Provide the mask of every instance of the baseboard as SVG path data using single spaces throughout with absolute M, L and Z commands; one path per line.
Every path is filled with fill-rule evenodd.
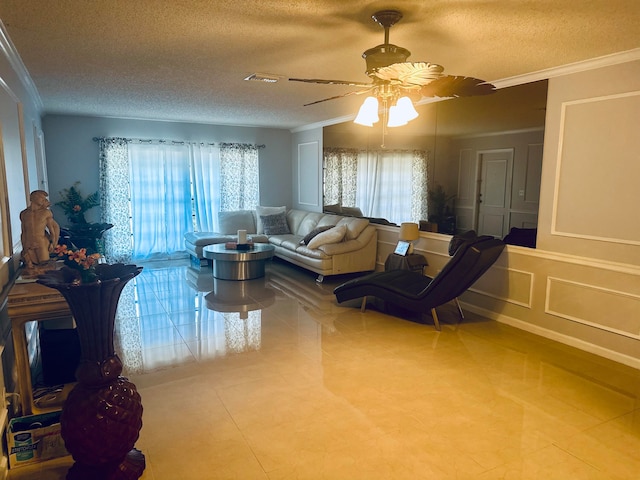
M 579 349 L 636 369 L 640 370 L 640 359 L 628 356 L 576 338 L 543 328 L 521 320 L 488 310 L 466 303 L 461 303 L 466 310 L 491 319 L 548 339 Z

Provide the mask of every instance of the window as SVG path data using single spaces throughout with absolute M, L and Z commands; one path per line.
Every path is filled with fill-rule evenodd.
M 394 223 L 417 222 L 428 217 L 427 212 L 428 157 L 426 152 L 418 150 L 364 150 L 332 148 L 324 151 L 324 205 L 338 204 L 345 207 L 359 207 L 365 217 L 383 218 Z
M 184 253 L 184 234 L 190 231 L 215 231 L 217 227 L 217 215 L 219 211 L 255 207 L 258 203 L 258 146 L 229 144 L 214 145 L 177 142 L 113 139 L 100 139 L 101 201 L 104 221 L 115 225 L 105 236 L 105 255 L 109 261 L 126 261 L 134 259 L 165 258 Z

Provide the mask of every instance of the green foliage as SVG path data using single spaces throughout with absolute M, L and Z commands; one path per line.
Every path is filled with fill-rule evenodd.
M 72 186 L 59 192 L 62 199 L 54 205 L 61 207 L 68 219 L 72 223 L 87 223 L 84 215 L 86 211 L 99 205 L 100 204 L 98 192 L 93 193 L 84 198 L 78 187 L 80 182 L 76 181 Z
M 428 216 L 432 218 L 432 221 L 439 222 L 443 220 L 445 214 L 445 210 L 448 203 L 455 198 L 455 195 L 447 195 L 442 185 L 435 183 L 433 187 L 428 190 L 428 195 L 430 211 L 434 213 Z

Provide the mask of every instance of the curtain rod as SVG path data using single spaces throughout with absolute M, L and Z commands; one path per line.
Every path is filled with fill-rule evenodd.
M 324 147 L 323 150 L 353 151 L 364 152 L 390 153 L 409 153 L 418 151 L 421 152 L 428 153 L 430 150 L 420 149 L 380 149 L 378 148 L 374 149 L 360 148 L 338 147 Z
M 257 148 L 264 148 L 267 146 L 263 144 L 258 145 L 243 143 L 221 142 L 217 143 L 209 142 L 192 142 L 172 140 L 156 139 L 148 139 L 128 138 L 118 137 L 116 138 L 120 138 L 126 142 L 151 143 L 156 142 L 162 144 L 170 143 L 174 145 L 206 145 L 213 146 L 238 145 L 242 145 L 251 146 Z M 96 142 L 107 139 L 115 137 L 93 137 L 92 141 Z

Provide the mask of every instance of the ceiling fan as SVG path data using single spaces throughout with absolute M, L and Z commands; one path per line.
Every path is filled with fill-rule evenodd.
M 396 10 L 383 10 L 373 14 L 372 19 L 384 28 L 384 43 L 366 50 L 362 55 L 366 62 L 366 74 L 372 79 L 371 83 L 340 80 L 289 78 L 290 81 L 311 83 L 354 86 L 362 89 L 304 104 L 307 106 L 326 101 L 353 95 L 367 94 L 374 99 L 364 103 L 355 122 L 370 126 L 378 120 L 378 99 L 382 102 L 384 116 L 389 118 L 389 123 L 385 122 L 385 126 L 399 126 L 418 116 L 410 100 L 402 100 L 405 96 L 415 101 L 425 97 L 458 97 L 490 94 L 495 91 L 495 86 L 482 80 L 473 77 L 444 75 L 442 66 L 426 62 L 405 62 L 410 55 L 410 51 L 402 47 L 389 43 L 389 28 L 402 19 L 402 13 Z M 394 118 L 394 107 L 400 106 L 413 111 L 406 117 L 398 121 Z M 369 112 L 363 122 L 357 121 L 364 109 Z

